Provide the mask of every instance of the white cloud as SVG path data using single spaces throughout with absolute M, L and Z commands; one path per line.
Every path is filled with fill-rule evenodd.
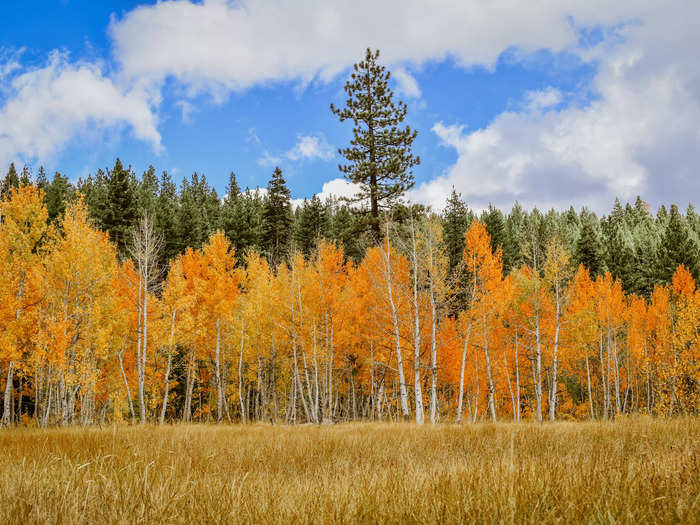
M 267 150 L 263 152 L 263 156 L 257 159 L 258 166 L 267 167 L 273 167 L 277 166 L 281 163 L 282 159 L 281 157 L 273 156 Z
M 333 149 L 322 136 L 306 135 L 300 135 L 296 144 L 292 149 L 287 152 L 285 156 L 290 160 L 294 161 L 301 160 L 311 160 L 316 159 L 329 160 L 334 157 Z
M 397 81 L 397 94 L 402 95 L 407 98 L 421 98 L 421 91 L 417 81 L 410 73 L 403 68 L 399 68 L 392 72 L 392 77 Z
M 536 91 L 530 91 L 526 92 L 524 97 L 526 104 L 526 108 L 532 111 L 539 111 L 548 109 L 561 103 L 563 97 L 561 91 L 551 87 L 545 88 L 547 89 Z
M 144 92 L 136 90 L 123 90 L 103 74 L 97 65 L 83 63 L 71 64 L 65 55 L 53 51 L 45 66 L 15 74 L 4 87 L 6 92 L 4 104 L 0 106 L 0 165 L 5 165 L 12 160 L 39 158 L 44 159 L 54 155 L 76 134 L 90 130 L 102 131 L 110 129 L 128 127 L 136 138 L 150 143 L 157 151 L 160 147 L 160 135 L 157 129 L 157 122 Z
M 413 198 L 441 208 L 453 186 L 477 209 L 493 204 L 507 209 L 516 200 L 527 206 L 562 207 L 572 203 L 587 205 L 598 211 L 608 211 L 615 197 L 632 200 L 638 193 L 655 205 L 665 202 L 697 199 L 700 194 L 700 177 L 696 176 L 700 152 L 700 71 L 697 67 L 700 36 L 694 21 L 700 13 L 700 3 L 677 1 L 672 9 L 658 3 L 658 10 L 624 31 L 624 40 L 597 56 L 600 63 L 593 84 L 593 100 L 589 103 L 558 107 L 564 95 L 552 89 L 525 94 L 521 112 L 507 111 L 497 116 L 485 128 L 466 132 L 463 126 L 438 123 L 432 128 L 443 144 L 455 150 L 458 159 L 444 174 L 416 188 L 411 194 Z
M 508 0 L 485 2 L 478 0 L 458 0 L 435 2 L 423 0 L 358 0 L 351 2 L 343 0 L 237 0 L 205 0 L 200 3 L 178 0 L 137 7 L 111 22 L 109 31 L 114 43 L 114 55 L 128 78 L 157 83 L 170 76 L 175 77 L 193 93 L 205 90 L 220 98 L 226 90 L 242 90 L 264 82 L 290 80 L 305 83 L 315 78 L 330 79 L 356 61 L 367 46 L 381 49 L 383 61 L 390 64 L 410 63 L 415 64 L 452 57 L 462 65 L 493 65 L 505 50 L 515 48 L 525 53 L 546 48 L 556 51 L 575 48 L 578 36 L 575 26 L 614 25 L 644 13 L 644 6 L 653 1 L 631 0 L 612 3 L 605 0 L 544 0 L 536 3 Z
M 7 78 L 15 71 L 21 68 L 20 61 L 21 56 L 23 53 L 23 49 L 12 51 L 0 49 L 0 82 L 4 81 Z
M 342 198 L 352 198 L 356 196 L 360 190 L 360 185 L 350 182 L 343 178 L 336 178 L 324 183 L 320 192 L 316 194 L 323 203 L 329 198 L 339 199 Z M 292 205 L 295 209 L 303 204 L 305 199 L 301 198 L 292 199 Z
M 273 155 L 267 150 L 263 151 L 263 156 L 257 159 L 258 166 L 267 167 L 274 167 L 280 165 L 283 160 L 288 160 L 293 162 L 305 160 L 307 161 L 316 159 L 327 160 L 334 158 L 333 149 L 322 135 L 299 135 L 296 144 L 289 150 L 280 156 Z M 251 127 L 247 141 L 255 142 L 262 145 L 262 142 Z
M 356 196 L 360 190 L 360 185 L 351 182 L 343 178 L 335 178 L 323 184 L 321 192 L 317 194 L 322 201 L 330 197 L 341 198 L 351 198 Z

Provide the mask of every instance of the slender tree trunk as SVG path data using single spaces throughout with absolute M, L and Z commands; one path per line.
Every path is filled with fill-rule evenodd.
M 462 418 L 464 387 L 464 382 L 466 359 L 467 351 L 470 337 L 471 327 L 471 313 L 470 311 L 467 330 L 465 335 L 461 362 L 459 391 L 457 413 L 457 423 L 460 423 Z
M 193 390 L 195 378 L 196 354 L 197 343 L 195 338 L 194 346 L 191 352 L 187 370 L 186 394 L 183 412 L 183 421 L 187 422 L 191 421 L 192 413 L 192 404 Z
M 215 367 L 217 391 L 217 422 L 221 422 L 223 417 L 223 398 L 221 374 L 220 351 L 220 319 L 217 319 L 216 324 L 216 339 L 215 362 Z
M 436 424 L 438 419 L 437 378 L 437 315 L 434 297 L 431 290 L 431 310 L 432 314 L 431 331 L 431 361 L 432 373 L 431 396 L 431 414 L 430 418 L 432 424 Z M 431 279 L 431 289 L 432 287 L 432 277 Z
M 495 400 L 494 398 L 495 392 L 495 387 L 492 375 L 488 345 L 488 341 L 486 323 L 486 317 L 485 312 L 482 312 L 483 332 L 484 353 L 487 371 L 487 376 L 489 387 L 489 407 L 492 419 L 495 423 L 496 419 Z
M 317 351 L 316 319 L 314 319 L 313 330 L 313 350 L 314 372 L 314 412 L 316 415 L 317 420 L 320 419 L 320 398 L 319 369 Z
M 314 404 L 313 391 L 308 371 L 307 359 L 302 345 L 300 348 L 301 353 L 304 372 L 304 377 L 306 385 L 309 405 L 310 409 L 311 417 L 311 422 L 318 423 L 319 421 L 314 409 Z
M 540 326 L 539 311 L 536 311 L 535 316 L 536 355 L 536 379 L 535 383 L 536 405 L 536 413 L 538 422 L 542 422 L 542 354 L 541 349 Z
M 413 219 L 411 222 L 411 250 L 413 286 L 412 294 L 413 312 L 413 335 L 414 357 L 414 387 L 415 409 L 415 419 L 417 424 L 424 424 L 424 415 L 422 391 L 421 376 L 420 351 L 421 342 L 420 333 L 420 313 L 418 297 L 418 282 L 419 270 L 416 241 L 415 225 Z
M 328 379 L 328 416 L 332 422 L 334 416 L 333 403 L 333 381 L 334 359 L 334 333 L 333 320 L 331 316 L 330 323 L 329 352 Z
M 243 359 L 245 335 L 245 323 L 244 319 L 241 319 L 241 328 L 240 347 L 238 369 L 238 381 L 239 399 L 241 414 L 241 420 L 244 425 L 247 421 L 247 411 L 243 399 Z
M 603 416 L 606 420 L 608 416 L 608 397 L 606 376 L 605 369 L 604 353 L 603 349 L 602 336 L 602 331 L 599 335 L 599 356 L 601 372 L 601 381 L 603 397 Z
M 169 376 L 171 371 L 172 359 L 172 348 L 168 356 L 167 363 L 164 382 L 164 391 L 163 400 L 159 422 L 162 426 L 164 423 L 167 407 L 169 392 Z
M 143 304 L 142 291 L 143 281 L 141 267 L 138 270 L 138 309 L 137 307 L 138 321 L 137 350 L 136 361 L 137 394 L 139 402 L 139 407 L 141 407 L 142 395 L 141 385 L 142 369 L 142 361 L 141 356 L 142 350 L 143 328 Z M 141 408 L 139 408 L 139 409 L 141 413 Z
M 504 365 L 506 376 L 509 392 L 511 398 L 512 406 L 512 413 L 514 422 L 517 422 L 515 393 L 514 393 L 511 381 L 509 368 L 506 354 L 506 350 L 504 346 L 503 355 Z
M 172 357 L 174 350 L 174 338 L 175 322 L 177 309 L 174 309 L 171 316 L 170 338 L 169 343 L 169 349 L 166 370 L 164 380 L 164 393 L 161 413 L 159 421 L 160 425 L 163 425 L 167 408 L 167 405 L 169 393 L 169 376 L 171 371 Z
M 13 380 L 14 362 L 10 361 L 8 368 L 6 386 L 4 396 L 3 413 L 2 426 L 8 427 L 12 424 L 11 415 L 11 409 L 13 393 Z
M 303 385 L 300 376 L 298 368 L 298 362 L 296 342 L 293 339 L 293 353 L 294 379 L 301 399 L 304 412 L 307 421 L 311 421 L 311 419 L 305 395 L 304 396 Z
M 384 253 L 385 271 L 385 276 L 389 301 L 391 310 L 395 341 L 395 347 L 397 355 L 397 362 L 399 377 L 399 386 L 402 417 L 407 421 L 410 416 L 410 412 L 408 406 L 408 396 L 406 386 L 401 349 L 400 335 L 397 310 L 394 302 L 393 295 L 392 280 L 391 278 L 392 272 L 390 256 L 391 256 L 389 242 L 389 226 L 387 222 L 386 247 L 386 252 Z
M 556 409 L 558 381 L 557 375 L 558 369 L 558 350 L 560 326 L 560 302 L 559 293 L 557 289 L 556 294 L 555 321 L 555 330 L 553 352 L 553 358 L 552 381 L 550 397 L 549 416 L 550 421 L 554 421 L 556 416 Z
M 146 270 L 145 281 L 144 279 L 143 314 L 143 334 L 141 358 L 142 359 L 141 368 L 141 373 L 139 385 L 140 418 L 142 423 L 146 423 L 146 409 L 145 386 L 145 375 L 147 359 L 148 327 L 148 281 L 150 277 L 147 270 Z M 149 264 L 148 255 L 146 255 L 146 269 L 147 269 Z
M 127 395 L 132 423 L 135 422 L 135 415 L 131 393 L 126 374 L 124 369 L 123 362 L 123 353 L 124 349 L 122 346 L 122 350 L 118 353 L 118 357 L 124 383 Z
M 516 421 L 520 423 L 521 415 L 521 411 L 520 404 L 521 406 L 520 386 L 519 359 L 518 333 L 516 328 L 515 341 L 515 369 L 516 391 L 516 404 L 517 416 Z
M 474 395 L 475 402 L 473 416 L 473 422 L 476 422 L 478 417 L 479 395 L 480 385 L 479 378 L 478 357 L 476 352 L 474 352 L 475 372 L 475 397 Z

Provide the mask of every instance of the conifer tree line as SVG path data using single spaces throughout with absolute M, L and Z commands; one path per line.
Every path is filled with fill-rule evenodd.
M 492 207 L 476 215 L 454 191 L 440 215 L 421 206 L 397 204 L 382 216 L 379 243 L 361 216 L 346 205 L 315 198 L 293 211 L 281 171 L 275 170 L 266 196 L 238 189 L 233 176 L 224 199 L 200 176 L 194 175 L 179 187 L 150 169 L 139 178 L 117 161 L 114 167 L 74 186 L 58 173 L 49 183 L 42 171 L 35 177 L 26 168 L 19 177 L 12 167 L 4 179 L 0 209 L 0 362 L 3 424 L 89 424 L 120 420 L 139 422 L 206 421 L 324 422 L 347 420 L 414 419 L 418 422 L 579 418 L 607 418 L 634 413 L 665 415 L 698 413 L 700 371 L 700 292 L 696 287 L 698 267 L 698 218 L 691 206 L 684 214 L 674 204 L 653 216 L 643 201 L 623 206 L 617 201 L 610 215 L 599 218 L 589 212 L 526 211 L 516 204 L 508 215 Z

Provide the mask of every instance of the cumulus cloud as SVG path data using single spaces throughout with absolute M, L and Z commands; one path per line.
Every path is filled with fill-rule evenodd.
M 281 156 L 273 155 L 267 150 L 264 151 L 262 157 L 258 158 L 257 162 L 260 166 L 267 167 L 272 167 L 280 165 L 285 160 L 294 162 L 299 161 L 308 161 L 317 159 L 324 160 L 329 160 L 334 158 L 334 150 L 322 135 L 298 135 L 297 141 L 295 145 Z M 251 132 L 249 129 L 249 140 L 262 144 L 262 142 L 253 130 L 251 139 Z
M 399 68 L 392 73 L 392 77 L 397 83 L 397 93 L 407 98 L 421 98 L 421 91 L 416 78 L 403 68 Z
M 314 195 L 319 197 L 321 201 L 325 201 L 330 198 L 336 199 L 347 198 L 352 198 L 356 196 L 360 190 L 360 185 L 351 182 L 343 178 L 336 178 L 324 183 L 320 192 Z M 305 199 L 302 198 L 292 199 L 292 207 L 296 208 L 302 205 Z
M 458 159 L 444 174 L 416 188 L 411 197 L 440 208 L 454 186 L 477 209 L 492 204 L 506 208 L 516 200 L 528 206 L 561 208 L 569 203 L 586 204 L 598 211 L 608 210 L 615 197 L 632 200 L 639 193 L 652 204 L 696 198 L 700 193 L 700 180 L 696 168 L 700 155 L 700 73 L 697 65 L 700 36 L 693 21 L 700 12 L 700 4 L 680 1 L 670 10 L 658 4 L 659 11 L 624 29 L 622 42 L 598 55 L 599 64 L 593 85 L 593 101 L 587 104 L 571 104 L 560 108 L 562 94 L 552 89 L 524 94 L 522 111 L 507 111 L 497 116 L 484 129 L 468 130 L 462 125 L 438 123 L 431 128 L 443 145 L 455 150 Z
M 547 48 L 556 51 L 576 47 L 578 36 L 576 26 L 615 25 L 643 12 L 645 1 L 639 0 L 611 3 L 605 0 L 544 0 L 535 4 L 513 0 L 483 2 L 479 0 L 457 0 L 437 2 L 422 0 L 358 0 L 354 1 L 278 0 L 205 0 L 200 3 L 178 0 L 138 7 L 113 20 L 109 29 L 114 45 L 114 55 L 126 76 L 156 83 L 173 76 L 194 93 L 207 89 L 219 97 L 224 90 L 241 90 L 268 81 L 295 80 L 305 83 L 315 78 L 329 79 L 352 64 L 367 46 L 381 49 L 383 60 L 390 64 L 411 63 L 415 64 L 452 57 L 462 65 L 493 65 L 505 50 L 515 48 L 525 53 Z M 415 93 L 417 88 L 406 73 L 404 85 Z
M 301 135 L 293 148 L 286 153 L 286 157 L 290 160 L 294 161 L 301 160 L 314 160 L 312 159 L 331 160 L 334 156 L 333 149 L 322 136 L 308 135 Z
M 336 178 L 324 183 L 321 192 L 317 194 L 322 201 L 330 197 L 339 198 L 351 198 L 356 196 L 360 190 L 360 185 L 351 182 L 343 178 Z
M 44 67 L 16 73 L 17 67 L 12 65 L 12 70 L 15 74 L 4 87 L 4 102 L 0 107 L 0 165 L 5 165 L 12 160 L 35 158 L 47 158 L 56 153 L 76 134 L 91 129 L 99 131 L 127 127 L 137 139 L 150 143 L 157 151 L 161 146 L 161 138 L 157 128 L 157 122 L 144 92 L 136 90 L 123 90 L 103 74 L 97 65 L 85 63 L 70 63 L 64 54 L 53 52 Z

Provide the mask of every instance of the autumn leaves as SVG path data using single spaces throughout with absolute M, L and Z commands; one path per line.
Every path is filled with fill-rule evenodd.
M 474 221 L 466 234 L 462 263 L 450 271 L 439 219 L 430 217 L 387 225 L 384 240 L 353 265 L 336 244 L 322 241 L 312 255 L 292 254 L 287 262 L 271 269 L 263 255 L 251 250 L 240 265 L 224 233 L 214 233 L 200 250 L 188 249 L 163 268 L 157 267 L 157 243 L 145 222 L 135 233 L 131 258 L 120 261 L 107 235 L 94 228 L 80 199 L 68 208 L 62 222 L 49 227 L 41 193 L 34 187 L 22 186 L 0 205 L 0 359 L 3 425 L 30 419 L 38 425 L 92 423 L 124 418 L 136 421 L 227 421 L 326 422 L 348 419 L 414 418 L 417 422 L 445 420 L 595 418 L 642 412 L 667 415 L 698 411 L 700 295 L 688 270 L 679 266 L 670 285 L 657 286 L 649 299 L 624 294 L 619 282 L 606 273 L 592 280 L 584 267 L 574 268 L 565 245 L 555 236 L 542 248 L 535 244 L 524 249 L 525 265 L 504 276 L 500 247 L 494 251 L 484 224 Z

